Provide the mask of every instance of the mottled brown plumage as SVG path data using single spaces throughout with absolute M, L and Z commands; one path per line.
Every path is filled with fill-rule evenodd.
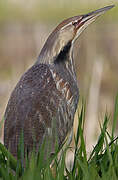
M 51 148 L 49 154 L 54 153 L 56 140 L 57 140 L 59 146 L 63 143 L 68 133 L 72 130 L 75 112 L 76 111 L 79 98 L 78 86 L 76 77 L 74 64 L 73 57 L 73 44 L 74 42 L 85 28 L 99 16 L 109 9 L 114 6 L 109 6 L 85 15 L 76 16 L 68 19 L 62 22 L 51 34 L 44 45 L 38 58 L 35 64 L 23 75 L 13 91 L 9 100 L 4 117 L 5 118 L 4 133 L 4 144 L 16 158 L 17 156 L 17 151 L 20 135 L 23 130 L 25 150 L 31 151 L 35 143 L 36 150 L 38 151 L 38 147 L 43 143 L 44 139 L 51 140 Z

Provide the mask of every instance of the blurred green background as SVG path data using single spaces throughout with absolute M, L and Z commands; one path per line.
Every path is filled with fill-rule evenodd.
M 2 119 L 9 96 L 14 87 L 23 73 L 35 62 L 42 47 L 49 34 L 55 27 L 59 23 L 64 19 L 76 15 L 83 14 L 108 5 L 114 4 L 117 6 L 98 19 L 89 27 L 84 32 L 76 42 L 75 45 L 74 52 L 76 68 L 80 91 L 80 95 L 86 99 L 87 103 L 85 134 L 88 148 L 90 148 L 92 143 L 95 142 L 95 138 L 99 131 L 99 120 L 102 119 L 103 113 L 107 110 L 112 116 L 115 96 L 118 89 L 118 1 L 112 0 L 48 0 L 28 0 L 30 1 L 22 0 L 0 0 L 0 119 Z M 2 141 L 2 132 L 0 132 L 1 136 Z

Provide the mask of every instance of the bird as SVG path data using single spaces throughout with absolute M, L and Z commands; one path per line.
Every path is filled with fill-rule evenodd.
M 16 86 L 12 92 L 8 102 L 4 116 L 4 144 L 7 149 L 12 153 L 15 158 L 17 158 L 18 147 L 21 135 L 23 132 L 24 146 L 24 151 L 31 152 L 34 146 L 37 152 L 44 141 L 50 142 L 49 156 L 55 153 L 55 147 L 57 143 L 60 148 L 67 136 L 70 144 L 72 136 L 74 117 L 78 106 L 79 96 L 79 88 L 75 68 L 75 63 L 73 54 L 73 50 L 74 44 L 76 40 L 87 26 L 97 19 L 96 18 L 103 14 L 107 11 L 114 7 L 114 4 L 91 12 L 86 14 L 72 17 L 65 20 L 58 25 L 49 36 L 46 41 L 38 56 L 36 61 L 21 77 L 19 81 Z M 45 147 L 44 152 L 49 148 Z

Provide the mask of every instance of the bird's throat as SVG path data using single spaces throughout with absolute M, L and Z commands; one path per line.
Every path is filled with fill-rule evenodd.
M 54 64 L 63 63 L 66 61 L 68 61 L 68 60 L 70 53 L 71 45 L 71 41 L 69 41 L 66 46 L 65 45 L 56 57 L 54 57 Z

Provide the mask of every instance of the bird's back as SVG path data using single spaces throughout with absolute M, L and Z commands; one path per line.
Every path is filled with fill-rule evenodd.
M 56 138 L 57 136 L 59 145 L 63 142 L 68 132 L 72 126 L 75 112 L 76 108 L 73 103 L 74 101 L 78 101 L 78 89 L 76 86 L 74 96 L 72 96 L 73 92 L 71 92 L 72 87 L 74 86 L 73 81 L 67 82 L 66 77 L 64 80 L 57 72 L 56 74 L 56 69 L 45 64 L 39 64 L 33 66 L 23 75 L 12 93 L 9 101 L 7 107 L 5 114 L 4 139 L 5 146 L 9 149 L 14 156 L 17 157 L 17 149 L 19 142 L 21 132 L 23 132 L 25 149 L 29 151 L 32 150 L 34 143 L 36 146 L 37 151 L 39 146 L 45 138 L 50 137 L 52 142 L 51 147 L 51 152 L 49 153 L 54 153 Z M 68 74 L 68 78 L 72 76 Z

